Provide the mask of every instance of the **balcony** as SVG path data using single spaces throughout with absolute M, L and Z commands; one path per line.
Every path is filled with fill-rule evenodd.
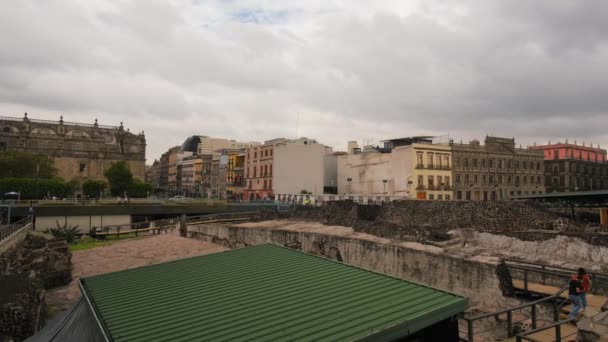
M 416 167 L 416 169 L 438 170 L 445 170 L 449 171 L 453 169 L 452 168 L 451 166 L 437 165 L 433 164 L 433 165 L 426 166 L 423 164 L 417 164 Z

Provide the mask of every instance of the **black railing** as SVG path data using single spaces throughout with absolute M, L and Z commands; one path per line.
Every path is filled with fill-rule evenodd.
M 567 281 L 573 274 L 577 274 L 578 270 L 574 269 L 548 265 L 532 263 L 513 259 L 503 259 L 505 262 L 508 268 L 518 270 L 523 272 L 524 291 L 529 294 L 529 284 L 531 283 L 529 274 L 534 272 L 541 275 L 540 281 L 542 285 L 546 285 L 546 276 L 554 276 L 563 278 Z M 599 273 L 589 270 L 587 272 L 593 285 L 590 293 L 596 294 L 600 285 L 608 285 L 608 274 Z
M 507 337 L 513 337 L 513 311 L 515 311 L 530 308 L 530 319 L 532 329 L 537 329 L 538 313 L 537 306 L 546 303 L 552 305 L 552 318 L 553 322 L 559 322 L 559 312 L 564 303 L 563 299 L 560 295 L 568 288 L 567 286 L 562 288 L 552 296 L 546 297 L 532 302 L 486 314 L 482 314 L 474 317 L 464 317 L 463 319 L 466 323 L 467 326 L 466 337 L 460 337 L 460 340 L 464 342 L 473 342 L 474 340 L 475 332 L 474 323 L 479 320 L 491 318 L 497 318 L 499 315 L 506 314 L 507 322 L 506 326 L 507 332 Z M 503 327 L 498 327 L 492 330 L 501 328 Z
M 1 226 L 0 227 L 0 241 L 1 241 L 9 237 L 29 223 L 30 223 L 30 219 L 31 218 L 27 217 L 16 222 Z
M 562 336 L 561 329 L 561 325 L 572 322 L 576 320 L 576 317 L 573 318 L 571 318 L 564 320 L 555 322 L 551 324 L 544 326 L 540 328 L 533 329 L 516 335 L 516 342 L 528 341 L 535 342 L 542 342 L 542 340 L 536 339 L 529 336 L 542 331 L 548 330 L 552 328 L 555 329 L 555 337 L 554 341 L 560 341 L 564 338 L 572 337 L 573 335 L 579 333 L 577 332 L 573 333 L 566 336 Z

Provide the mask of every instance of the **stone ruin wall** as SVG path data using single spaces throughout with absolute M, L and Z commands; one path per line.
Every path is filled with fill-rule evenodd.
M 236 248 L 267 243 L 271 243 L 297 249 L 343 262 L 347 264 L 371 270 L 456 293 L 471 298 L 473 306 L 480 305 L 495 307 L 501 307 L 506 299 L 503 296 L 504 284 L 499 277 L 498 259 L 492 258 L 466 258 L 446 254 L 441 248 L 409 242 L 394 244 L 388 240 L 369 236 L 362 238 L 355 236 L 343 236 L 333 235 L 329 232 L 311 231 L 294 231 L 278 228 L 271 223 L 264 227 L 265 222 L 261 222 L 257 228 L 246 227 L 239 225 L 232 226 L 195 224 L 187 226 L 190 237 L 222 245 L 231 248 Z
M 56 287 L 69 284 L 72 278 L 71 265 L 71 254 L 65 241 L 32 234 L 28 234 L 24 241 L 0 256 L 0 341 L 20 341 L 32 335 L 42 327 L 45 321 L 46 306 L 45 302 L 46 290 Z
M 585 233 L 585 227 L 565 217 L 538 206 L 524 202 L 508 202 L 504 201 L 492 202 L 456 201 L 398 201 L 386 203 L 381 206 L 359 205 L 351 201 L 327 202 L 323 207 L 311 207 L 301 206 L 290 212 L 284 213 L 266 212 L 261 214 L 261 219 L 287 218 L 311 220 L 330 225 L 339 225 L 352 227 L 357 231 L 392 239 L 423 242 L 429 240 L 440 241 L 449 239 L 448 231 L 456 229 L 472 229 L 476 231 L 503 234 L 519 234 L 523 231 L 552 231 L 558 233 L 580 235 L 591 244 L 597 243 L 608 246 L 608 235 L 600 233 Z M 544 239 L 543 236 L 531 234 L 530 238 Z

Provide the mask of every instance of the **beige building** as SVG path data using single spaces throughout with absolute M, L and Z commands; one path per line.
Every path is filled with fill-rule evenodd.
M 473 140 L 469 143 L 451 143 L 453 154 L 454 173 L 455 199 L 480 201 L 491 200 L 504 200 L 516 195 L 543 193 L 544 189 L 543 169 L 542 167 L 544 155 L 542 150 L 536 150 L 529 148 L 517 148 L 513 138 L 503 138 L 487 136 L 483 145 L 477 140 Z
M 255 199 L 272 198 L 276 194 L 297 194 L 304 190 L 316 194 L 322 194 L 325 186 L 325 180 L 333 177 L 325 177 L 325 158 L 332 154 L 332 149 L 309 138 L 289 139 L 281 138 L 267 141 L 263 145 L 247 148 L 245 154 L 245 180 L 244 199 Z
M 90 179 L 101 180 L 105 179 L 104 172 L 114 163 L 118 161 L 126 161 L 135 178 L 145 181 L 145 160 L 146 140 L 143 132 L 135 134 L 124 128 L 122 123 L 118 126 L 105 126 L 97 124 L 97 120 L 92 124 L 65 122 L 62 117 L 57 121 L 37 120 L 29 119 L 26 112 L 23 118 L 5 117 L 0 117 L 0 151 L 11 150 L 44 154 L 54 161 L 54 165 L 58 172 L 58 176 L 68 181 L 73 179 L 82 180 Z
M 200 136 L 200 141 L 197 147 L 197 154 L 211 154 L 216 151 L 224 149 L 229 149 L 234 150 L 239 149 L 243 149 L 254 146 L 258 146 L 261 144 L 258 142 L 238 142 L 234 140 L 225 139 L 221 138 L 215 138 Z
M 358 148 L 352 148 L 353 153 L 346 155 L 338 156 L 338 194 L 343 195 L 372 196 L 396 196 L 406 198 L 412 198 L 434 200 L 453 199 L 451 184 L 451 155 L 450 146 L 446 144 L 432 144 L 432 137 L 413 137 L 384 141 L 384 147 L 365 147 L 360 153 Z
M 189 156 L 182 159 L 180 163 L 180 188 L 182 193 L 186 196 L 191 197 L 195 197 L 200 192 L 200 188 L 202 181 L 202 168 L 203 160 L 198 156 Z

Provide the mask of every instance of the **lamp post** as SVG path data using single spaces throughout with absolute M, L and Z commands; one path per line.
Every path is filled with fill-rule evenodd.
M 346 179 L 348 183 L 348 195 L 350 195 L 351 191 L 351 185 L 352 179 L 353 178 L 349 177 Z

